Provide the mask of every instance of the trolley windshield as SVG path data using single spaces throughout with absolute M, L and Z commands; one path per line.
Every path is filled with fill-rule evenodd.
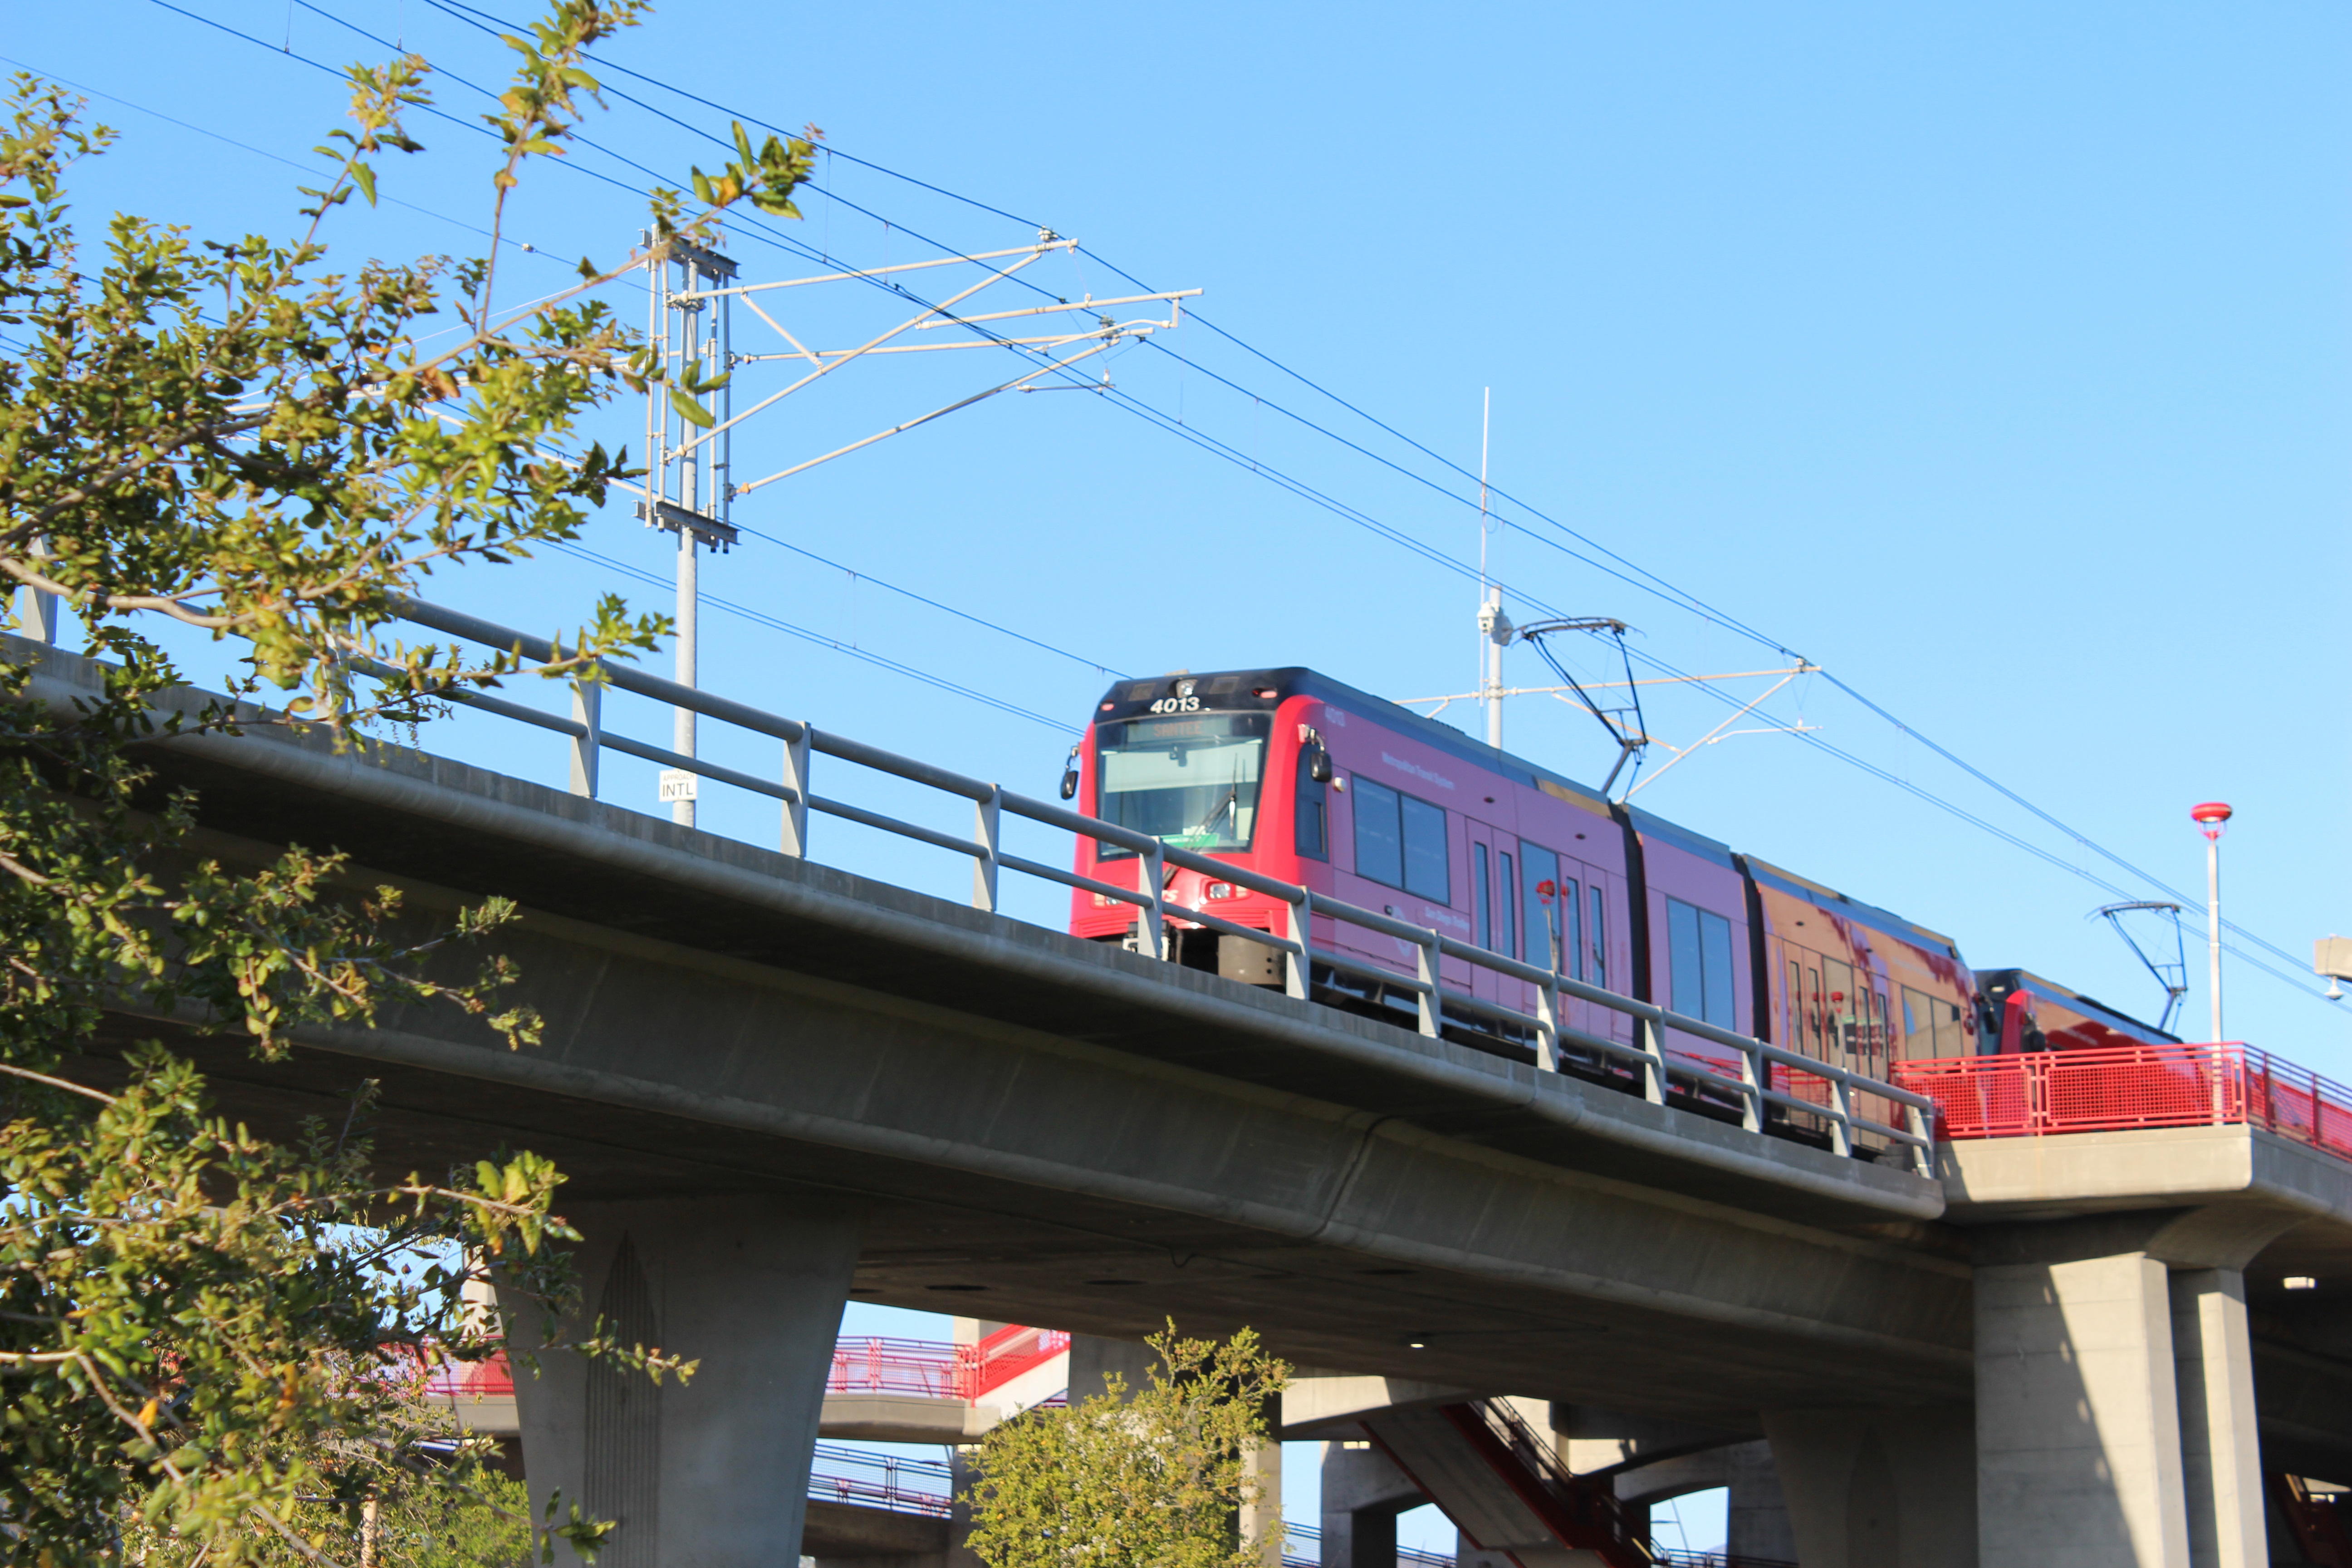
M 1196 850 L 1248 848 L 1254 834 L 1263 761 L 1272 718 L 1266 713 L 1205 714 L 1108 722 L 1097 726 L 1097 814 L 1106 820 L 1160 838 L 1171 845 Z M 1103 858 L 1125 853 L 1105 846 Z

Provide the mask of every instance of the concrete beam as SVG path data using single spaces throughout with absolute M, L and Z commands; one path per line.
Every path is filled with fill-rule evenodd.
M 802 1539 L 802 1554 L 821 1562 L 856 1561 L 864 1568 L 941 1568 L 950 1547 L 949 1520 L 822 1500 L 809 1500 Z
M 1559 1456 L 1573 1474 L 1582 1475 L 1622 1471 L 1685 1455 L 1722 1449 L 1761 1428 L 1748 1422 L 1733 1428 L 1668 1420 L 1592 1406 L 1554 1403 L 1548 1422 Z
M 1966 1225 L 2069 1215 L 2114 1209 L 2193 1208 L 2220 1203 L 2283 1210 L 2303 1218 L 2331 1219 L 2338 1229 L 2352 1227 L 2352 1163 L 2283 1136 L 2241 1123 L 2214 1126 L 1960 1141 L 1938 1144 L 1938 1171 L 1950 1204 L 1949 1219 Z
M 827 1394 L 823 1402 L 818 1436 L 831 1440 L 944 1445 L 950 1446 L 977 1441 L 999 1420 L 999 1410 L 993 1405 L 975 1406 L 960 1400 L 884 1394 Z
M 1360 1437 L 1360 1422 L 1369 1415 L 1399 1408 L 1457 1403 L 1483 1395 L 1448 1386 L 1399 1378 L 1304 1372 L 1295 1374 L 1280 1397 L 1280 1436 L 1285 1440 L 1355 1440 Z
M 552 1155 L 583 1199 L 726 1185 L 817 1184 L 852 1194 L 877 1215 L 860 1276 L 882 1299 L 937 1309 L 931 1288 L 985 1290 L 991 1315 L 1135 1339 L 1173 1310 L 1189 1331 L 1255 1325 L 1291 1359 L 1461 1388 L 1509 1354 L 1520 1388 L 1534 1394 L 1724 1422 L 1819 1384 L 1807 1367 L 1832 1355 L 1869 1394 L 1951 1397 L 1966 1389 L 1967 1270 L 1941 1245 L 1815 1226 L 1565 1168 L 1420 1125 L 1151 1058 L 554 915 L 530 913 L 506 945 L 551 1026 L 545 1048 L 517 1054 L 437 1012 L 401 1017 L 374 1031 L 317 1031 L 291 1063 L 258 1067 L 230 1044 L 189 1040 L 228 1107 L 260 1127 L 340 1107 L 356 1074 L 383 1084 L 377 1132 L 402 1168 L 442 1163 L 501 1141 Z M 419 931 L 459 901 L 451 889 L 406 884 Z M 255 854 L 263 847 L 210 837 L 206 848 Z
M 1024 1025 L 1053 1026 L 1139 1054 L 1202 1066 L 1282 1089 L 1353 1100 L 1380 1115 L 1453 1129 L 1471 1121 L 1494 1145 L 1796 1217 L 1934 1217 L 1943 1200 L 1932 1179 L 1767 1137 L 1282 995 L 946 902 L 428 754 L 379 743 L 341 752 L 325 738 L 258 726 L 246 734 L 162 736 L 142 752 L 165 778 L 199 785 L 207 825 L 262 839 L 337 844 L 371 867 L 473 891 L 499 890 L 532 907 L 685 938 L 692 945 L 772 959 L 782 942 L 810 970 Z M 7 636 L 0 656 L 32 668 L 35 699 L 68 707 L 103 684 L 97 662 Z M 172 692 L 158 699 L 160 710 L 193 712 L 214 700 L 200 692 Z

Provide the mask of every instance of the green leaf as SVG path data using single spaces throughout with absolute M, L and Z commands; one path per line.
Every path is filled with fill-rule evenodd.
M 709 429 L 716 425 L 716 417 L 680 388 L 673 386 L 669 390 L 669 402 L 672 408 L 684 419 L 700 428 Z

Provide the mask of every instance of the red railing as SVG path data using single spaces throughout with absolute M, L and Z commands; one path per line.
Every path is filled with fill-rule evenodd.
M 892 1393 L 971 1402 L 1067 1351 L 1068 1332 L 1015 1325 L 1001 1329 L 973 1346 L 881 1337 L 845 1337 L 837 1340 L 826 1384 L 827 1393 Z M 438 1362 L 425 1372 L 427 1395 L 454 1400 L 513 1395 L 512 1372 L 503 1352 L 478 1363 Z
M 1067 1332 L 1013 1325 L 1000 1330 L 973 1345 L 881 1338 L 845 1338 L 838 1340 L 827 1384 L 828 1393 L 902 1393 L 929 1397 L 974 1400 L 1068 1350 Z
M 505 1354 L 501 1352 L 484 1361 L 473 1363 L 436 1362 L 425 1372 L 425 1391 L 428 1396 L 458 1400 L 486 1397 L 510 1397 L 514 1392 L 512 1373 Z
M 1938 1102 L 1940 1137 L 1958 1140 L 2234 1123 L 2249 1123 L 2352 1161 L 2352 1089 L 2240 1043 L 2214 1045 L 2134 1046 L 1923 1060 L 1897 1064 L 1895 1082 Z
M 828 1393 L 892 1393 L 943 1399 L 969 1399 L 968 1368 L 961 1352 L 971 1349 L 952 1344 L 881 1337 L 842 1338 L 837 1341 L 825 1388 Z
M 1071 1336 L 1066 1331 L 1008 1325 L 971 1347 L 959 1347 L 971 1353 L 973 1366 L 971 1392 L 966 1397 L 975 1399 L 1067 1352 Z

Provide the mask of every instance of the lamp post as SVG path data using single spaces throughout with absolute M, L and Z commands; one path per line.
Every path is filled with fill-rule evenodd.
M 2218 844 L 2233 812 L 2229 804 L 2209 801 L 2192 807 L 2191 819 L 2199 824 L 2208 845 L 2209 987 L 2210 1001 L 2211 1041 L 2217 1045 L 2223 1039 L 2223 1018 L 2221 969 L 2221 926 L 2219 911 Z

